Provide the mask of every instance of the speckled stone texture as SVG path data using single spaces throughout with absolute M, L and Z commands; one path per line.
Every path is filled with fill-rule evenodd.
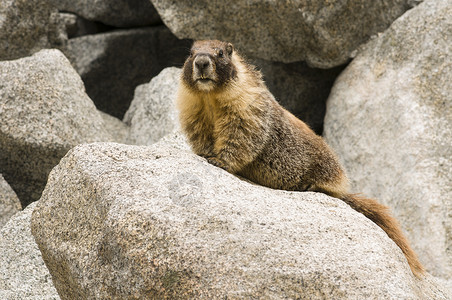
M 64 32 L 64 27 L 60 23 L 57 11 L 48 1 L 30 0 L 0 0 L 0 61 L 14 59 L 30 55 L 44 48 L 64 48 L 67 38 Z
M 159 15 L 149 0 L 65 0 L 48 0 L 61 11 L 76 13 L 78 15 L 86 19 L 118 27 L 129 27 L 150 25 L 161 22 Z
M 64 55 L 58 50 L 42 50 L 33 56 L 11 61 L 0 62 L 0 171 L 16 193 L 24 207 L 33 201 L 38 200 L 47 180 L 47 176 L 50 171 L 66 153 L 69 149 L 78 144 L 86 142 L 103 141 L 113 141 L 112 136 L 106 130 L 103 121 L 90 98 L 85 93 L 83 83 Z
M 151 0 L 164 22 L 178 38 L 207 39 L 220 39 L 234 43 L 240 50 L 248 55 L 274 61 L 288 62 L 305 61 L 311 66 L 323 68 L 330 68 L 345 63 L 355 49 L 372 35 L 384 30 L 410 7 L 408 0 L 369 1 L 363 0 L 354 1 L 342 0 L 303 1 L 251 0 L 232 1 L 216 0 L 189 0 L 185 1 Z
M 54 288 L 50 274 L 44 263 L 37 245 L 31 233 L 30 224 L 32 213 L 36 203 L 33 203 L 24 210 L 14 215 L 4 227 L 0 231 L 0 299 L 11 300 L 55 300 L 60 299 L 55 288 Z
M 167 142 L 160 142 L 153 146 L 129 146 L 110 143 L 100 143 L 78 146 L 72 149 L 51 172 L 48 184 L 32 216 L 32 231 L 62 299 L 122 299 L 129 298 L 152 299 L 284 299 L 447 299 L 446 293 L 429 275 L 423 280 L 418 280 L 413 276 L 401 251 L 375 224 L 337 199 L 316 193 L 302 193 L 273 190 L 249 183 L 209 164 L 201 158 L 189 152 L 168 146 Z
M 120 143 L 126 143 L 128 136 L 130 132 L 130 127 L 119 119 L 101 111 L 98 111 L 102 119 L 104 124 L 105 130 L 109 133 L 114 137 L 114 141 Z
M 180 128 L 176 106 L 175 104 L 176 94 L 181 73 L 181 69 L 174 67 L 164 69 L 157 77 L 156 75 L 149 83 L 138 86 L 135 90 L 134 97 L 130 106 L 124 117 L 123 121 L 130 126 L 130 134 L 129 132 L 127 143 L 137 145 L 150 145 L 156 142 L 167 134 Z
M 392 207 L 423 263 L 432 274 L 452 280 L 452 81 L 452 2 L 448 0 L 427 0 L 400 18 L 383 34 L 370 42 L 341 75 L 336 82 L 328 101 L 325 123 L 325 136 L 329 144 L 335 149 L 345 165 L 354 190 L 376 198 Z
M 0 230 L 13 215 L 21 210 L 21 205 L 19 200 L 16 194 L 9 185 L 0 173 Z

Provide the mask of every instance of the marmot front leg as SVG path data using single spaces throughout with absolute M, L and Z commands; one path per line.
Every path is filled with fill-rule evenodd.
M 211 164 L 215 166 L 223 169 L 229 172 L 231 172 L 230 169 L 225 162 L 221 160 L 214 156 L 209 156 L 211 157 L 206 157 L 207 161 Z
M 231 173 L 237 173 L 244 167 L 255 159 L 260 152 L 264 144 L 263 137 L 256 134 L 257 130 L 252 129 L 240 116 L 228 117 L 228 124 L 221 124 L 215 128 L 215 132 L 221 132 L 221 134 L 215 134 L 216 138 L 214 146 L 214 156 L 208 158 L 208 161 L 215 166 L 222 168 Z
M 211 135 L 199 133 L 195 135 L 190 138 L 190 143 L 192 146 L 193 151 L 198 155 L 203 157 L 206 158 L 206 159 L 215 155 L 214 150 L 214 143 L 213 138 Z
M 181 113 L 184 116 L 181 121 L 182 128 L 187 137 L 192 149 L 194 153 L 205 158 L 215 156 L 214 150 L 214 146 L 213 127 L 212 123 L 208 121 L 202 108 L 203 107 L 199 107 L 195 110 L 196 109 L 192 109 L 192 111 L 185 112 L 184 110 L 185 116 Z M 186 116 L 190 113 L 194 115 L 198 118 L 194 118 L 190 116 Z
M 207 158 L 208 162 L 215 166 L 219 167 L 231 173 L 235 173 L 239 171 L 248 163 L 252 161 L 251 155 L 249 151 L 246 155 L 243 155 L 244 151 L 251 150 L 247 149 L 246 145 L 242 144 L 236 135 L 236 137 L 224 141 L 220 141 L 215 144 L 214 149 L 215 155 Z
M 229 145 L 215 146 L 216 151 L 214 156 L 207 157 L 207 161 L 213 165 L 221 168 L 231 173 L 235 173 L 239 171 L 245 164 L 243 159 L 239 155 L 240 151 L 240 147 L 237 147 L 237 145 L 232 145 L 232 143 L 226 143 Z

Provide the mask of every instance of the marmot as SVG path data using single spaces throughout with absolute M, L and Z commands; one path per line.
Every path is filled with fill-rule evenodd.
M 181 125 L 195 153 L 206 158 L 209 162 L 230 172 L 244 177 L 258 184 L 272 188 L 294 191 L 312 191 L 325 193 L 342 200 L 380 226 L 401 249 L 405 255 L 412 271 L 418 277 L 424 273 L 424 269 L 404 236 L 396 219 L 391 216 L 387 207 L 373 200 L 348 193 L 348 179 L 335 154 L 321 137 L 317 135 L 303 122 L 279 105 L 264 83 L 261 73 L 253 66 L 245 62 L 229 42 L 214 41 L 196 41 L 191 48 L 191 52 L 183 67 L 177 98 Z

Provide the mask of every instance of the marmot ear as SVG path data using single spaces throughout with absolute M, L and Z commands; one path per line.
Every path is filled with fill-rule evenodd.
M 232 54 L 233 50 L 233 45 L 230 43 L 228 43 L 226 47 L 226 51 L 229 56 Z

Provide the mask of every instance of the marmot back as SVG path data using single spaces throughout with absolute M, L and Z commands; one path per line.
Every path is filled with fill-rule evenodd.
M 329 146 L 303 122 L 279 105 L 264 83 L 261 73 L 243 60 L 230 43 L 218 41 L 198 41 L 193 44 L 191 52 L 184 65 L 177 99 L 182 127 L 195 153 L 206 158 L 212 164 L 257 183 L 271 188 L 298 191 L 313 191 L 322 192 L 341 199 L 379 225 L 397 244 L 403 251 L 414 274 L 418 276 L 423 273 L 423 269 L 415 254 L 408 244 L 396 220 L 387 212 L 387 208 L 374 200 L 348 194 L 348 180 L 336 156 Z

